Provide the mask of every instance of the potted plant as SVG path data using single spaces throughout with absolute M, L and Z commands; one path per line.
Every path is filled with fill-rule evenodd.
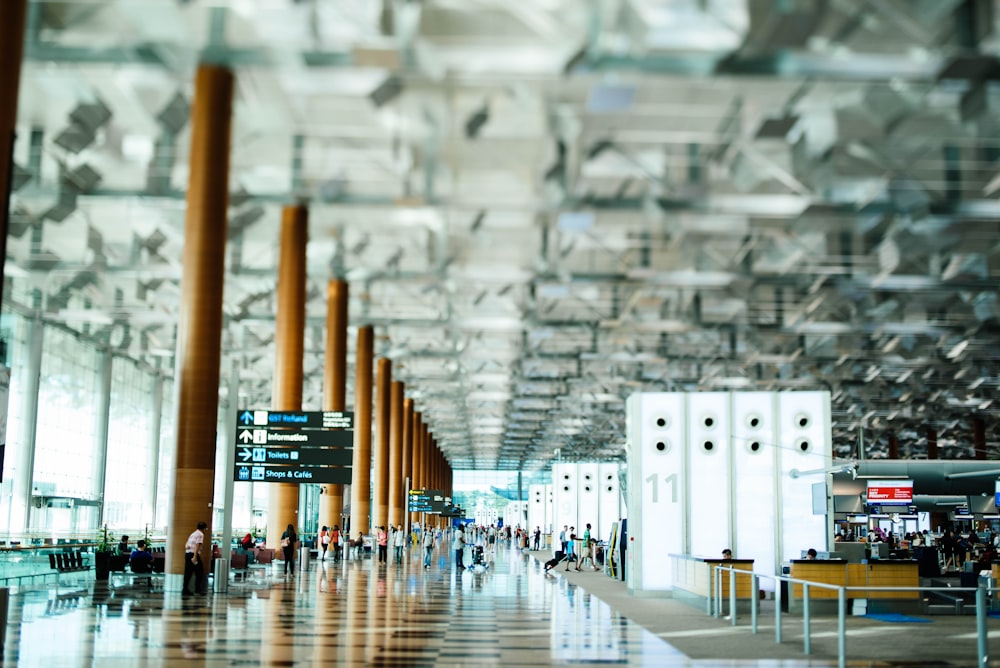
M 112 552 L 112 545 L 113 537 L 109 537 L 106 524 L 99 534 L 95 551 L 95 578 L 99 581 L 109 579 L 110 567 L 110 563 Z

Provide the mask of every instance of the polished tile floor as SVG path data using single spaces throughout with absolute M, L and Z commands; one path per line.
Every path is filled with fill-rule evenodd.
M 228 593 L 181 598 L 179 591 L 163 591 L 162 582 L 148 583 L 120 576 L 107 586 L 87 582 L 54 584 L 12 593 L 4 659 L 5 666 L 168 666 L 176 664 L 214 666 L 372 665 L 377 666 L 534 666 L 603 663 L 643 666 L 685 665 L 688 660 L 668 643 L 632 623 L 564 577 L 545 577 L 535 559 L 502 548 L 486 572 L 453 569 L 448 551 L 437 553 L 430 569 L 423 569 L 419 560 L 406 560 L 403 565 L 379 564 L 371 559 L 311 564 L 304 573 L 286 579 L 278 569 L 254 572 L 246 582 L 234 583 Z
M 800 621 L 787 619 L 784 643 L 775 644 L 767 616 L 762 616 L 761 634 L 751 635 L 745 619 L 736 627 L 676 600 L 628 596 L 622 584 L 599 573 L 562 570 L 546 575 L 541 569 L 546 553 L 527 554 L 500 548 L 486 572 L 454 569 L 450 551 L 437 551 L 431 567 L 425 570 L 418 558 L 382 565 L 371 559 L 315 563 L 293 578 L 281 575 L 281 564 L 252 570 L 246 581 L 232 582 L 228 592 L 182 598 L 178 576 L 145 580 L 116 575 L 109 584 L 94 584 L 92 572 L 76 580 L 11 589 L 3 666 L 303 666 L 536 666 L 598 664 L 661 667 L 765 666 L 769 667 L 836 666 L 835 618 L 815 617 L 812 657 L 803 653 Z M 926 624 L 888 624 L 853 616 L 848 621 L 848 666 L 976 666 L 975 617 L 943 617 Z M 1000 656 L 1000 631 L 990 619 L 990 656 Z

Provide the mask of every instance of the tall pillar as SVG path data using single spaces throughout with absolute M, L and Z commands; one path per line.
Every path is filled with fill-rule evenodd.
M 358 329 L 356 352 L 355 405 L 355 421 L 351 492 L 351 534 L 356 536 L 359 531 L 368 532 L 371 526 L 371 468 L 372 446 L 372 396 L 373 328 L 369 325 Z
M 390 420 L 391 410 L 390 393 L 392 362 L 386 358 L 379 358 L 377 365 L 378 373 L 376 383 L 376 411 L 375 415 L 376 435 L 374 454 L 374 500 L 373 523 L 377 526 L 385 526 L 388 522 Z
M 325 349 L 323 409 L 330 411 L 346 411 L 347 339 L 349 292 L 348 282 L 341 280 L 332 280 L 328 282 L 327 293 L 326 342 Z M 325 526 L 342 525 L 344 493 L 344 484 L 329 484 L 322 487 L 323 494 L 321 498 L 319 524 Z
M 403 382 L 393 381 L 390 387 L 390 428 L 389 451 L 389 522 L 394 526 L 403 525 L 404 498 L 402 470 L 403 456 L 403 422 L 404 416 L 403 405 L 404 391 Z
M 202 520 L 208 524 L 206 535 L 211 536 L 215 475 L 216 441 L 221 349 L 222 305 L 227 227 L 230 139 L 234 75 L 222 66 L 201 65 L 197 71 L 191 121 L 191 144 L 175 375 L 177 388 L 176 445 L 168 517 L 166 571 L 173 574 L 184 573 L 184 547 L 187 537 Z M 203 563 L 210 563 L 210 540 L 205 540 L 202 556 Z
M 973 435 L 974 457 L 977 460 L 987 460 L 985 424 L 985 420 L 981 417 L 972 417 Z
M 275 367 L 272 403 L 273 410 L 297 411 L 302 409 L 305 319 L 306 303 L 306 249 L 308 237 L 308 211 L 303 205 L 283 207 L 279 253 L 275 331 Z M 280 537 L 289 523 L 294 526 L 297 534 L 301 533 L 298 511 L 299 505 L 299 485 L 292 483 L 270 483 L 269 490 L 267 545 L 279 552 Z
M 9 223 L 10 195 L 13 170 L 13 152 L 17 114 L 20 76 L 23 54 L 27 0 L 3 0 L 0 4 L 0 277 L 4 276 L 4 269 Z M 0 302 L 3 295 L 3 281 L 0 279 Z
M 424 474 L 423 460 L 427 444 L 426 440 L 427 432 L 422 413 L 418 413 L 419 417 L 416 434 L 417 442 L 417 447 L 415 451 L 414 464 L 414 474 L 418 489 L 429 489 Z
M 411 489 L 421 489 L 419 475 L 419 458 L 422 416 L 421 412 L 415 410 L 415 405 L 411 415 L 410 454 L 410 485 Z M 410 513 L 410 519 L 411 525 L 419 521 L 419 513 Z
M 106 520 L 107 459 L 110 415 L 113 358 L 109 349 L 105 349 L 100 352 L 98 359 L 98 393 L 97 412 L 95 426 L 96 455 L 93 462 L 93 474 L 92 478 L 96 498 L 100 500 L 100 525 L 104 525 Z
M 934 427 L 929 426 L 927 429 L 927 459 L 938 459 L 939 457 L 937 431 Z
M 899 441 L 897 435 L 893 432 L 889 432 L 888 437 L 888 459 L 899 459 Z
M 412 478 L 412 461 L 413 407 L 413 400 L 404 398 L 403 403 L 402 431 L 401 440 L 401 474 L 403 514 L 405 518 L 408 510 L 409 489 L 413 489 Z M 409 520 L 412 527 L 412 516 Z
M 24 381 L 25 385 L 18 413 L 23 416 L 19 447 L 11 450 L 10 454 L 14 456 L 13 471 L 12 494 L 10 501 L 8 531 L 13 534 L 27 531 L 31 526 L 34 456 L 36 447 L 41 366 L 45 329 L 39 314 L 27 321 L 27 352 L 24 372 Z
M 162 424 L 163 388 L 164 383 L 163 376 L 157 371 L 153 381 L 153 390 L 149 398 L 150 427 L 147 466 L 148 473 L 145 485 L 144 495 L 143 516 L 147 518 L 150 526 L 155 526 L 157 513 L 156 502 L 159 483 L 159 464 L 162 445 L 160 436 Z

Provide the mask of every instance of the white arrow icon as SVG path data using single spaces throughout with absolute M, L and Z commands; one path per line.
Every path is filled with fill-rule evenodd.
M 239 454 L 244 462 L 249 461 L 252 456 L 252 451 L 248 448 L 245 447 Z
M 253 439 L 253 432 L 249 430 L 243 430 L 239 435 L 239 440 L 245 443 L 251 442 Z

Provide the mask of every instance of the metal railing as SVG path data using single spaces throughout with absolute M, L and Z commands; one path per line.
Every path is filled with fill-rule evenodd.
M 837 592 L 837 641 L 838 667 L 846 667 L 846 625 L 848 592 L 939 592 L 975 592 L 976 609 L 977 667 L 986 668 L 989 664 L 989 652 L 987 638 L 987 600 L 992 590 L 989 579 L 977 587 L 902 587 L 850 586 L 829 584 L 794 578 L 790 576 L 761 574 L 718 564 L 714 569 L 714 606 L 710 594 L 709 614 L 717 618 L 722 615 L 722 572 L 729 572 L 729 617 L 732 626 L 737 626 L 737 573 L 751 579 L 750 613 L 751 617 L 751 633 L 758 634 L 759 600 L 759 584 L 762 579 L 775 580 L 775 644 L 782 643 L 782 627 L 781 582 L 802 585 L 803 652 L 807 655 L 811 653 L 810 587 L 833 590 Z M 788 599 L 792 599 L 789 587 Z

